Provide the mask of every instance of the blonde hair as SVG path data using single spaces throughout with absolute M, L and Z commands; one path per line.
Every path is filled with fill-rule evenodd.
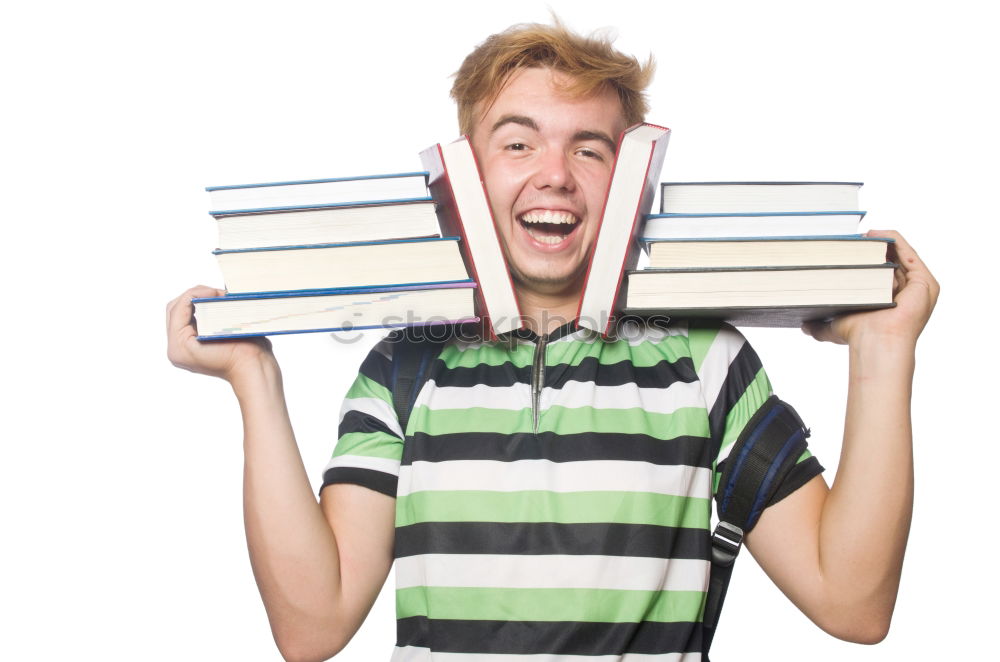
M 630 125 L 643 121 L 648 108 L 644 92 L 652 78 L 656 66 L 651 55 L 645 64 L 615 49 L 609 36 L 597 32 L 585 37 L 569 30 L 554 16 L 554 25 L 532 24 L 518 24 L 489 37 L 467 56 L 456 73 L 451 95 L 458 105 L 458 119 L 461 133 L 469 135 L 476 121 L 477 104 L 485 101 L 484 108 L 488 108 L 500 93 L 512 74 L 518 69 L 536 67 L 553 69 L 567 75 L 562 91 L 573 98 L 585 97 L 608 88 L 616 92 L 621 104 L 626 123 Z

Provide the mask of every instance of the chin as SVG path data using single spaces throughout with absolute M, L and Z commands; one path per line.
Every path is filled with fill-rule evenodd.
M 537 273 L 526 273 L 512 269 L 513 279 L 516 285 L 537 292 L 547 294 L 558 294 L 575 295 L 582 290 L 585 270 L 581 269 L 569 274 Z

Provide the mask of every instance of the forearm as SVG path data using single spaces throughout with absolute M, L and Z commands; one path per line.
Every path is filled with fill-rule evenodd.
M 329 636 L 341 595 L 340 562 L 335 537 L 314 495 L 296 443 L 287 411 L 279 368 L 274 360 L 263 362 L 232 381 L 242 411 L 244 428 L 244 517 L 251 564 L 279 647 L 301 647 L 304 640 L 309 642 L 308 648 L 323 648 L 325 644 L 313 639 Z
M 913 344 L 905 340 L 881 337 L 862 337 L 850 347 L 850 376 L 843 446 L 836 478 L 823 508 L 819 533 L 819 569 L 831 605 L 860 610 L 868 617 L 888 623 L 895 601 L 912 511 L 913 489 L 912 441 L 910 409 L 914 356 Z
M 886 635 L 896 598 L 911 517 L 913 494 L 912 439 L 910 409 L 916 341 L 934 309 L 940 288 L 930 272 L 902 236 L 892 231 L 872 231 L 868 235 L 892 239 L 888 257 L 896 263 L 893 308 L 841 316 L 831 321 L 807 323 L 802 329 L 814 339 L 849 345 L 849 391 L 841 458 L 832 490 L 818 477 L 765 510 L 747 542 L 769 575 L 807 615 L 832 634 L 853 641 L 875 643 Z
M 277 644 L 286 660 L 325 660 L 336 652 L 352 637 L 377 596 L 392 563 L 394 498 L 356 485 L 335 485 L 325 489 L 322 504 L 317 503 L 299 453 L 286 407 L 279 368 L 266 338 L 199 342 L 194 324 L 192 299 L 204 296 L 221 296 L 224 291 L 198 285 L 173 300 L 167 306 L 167 356 L 174 365 L 193 372 L 223 378 L 231 384 L 241 407 L 244 427 L 244 517 L 251 562 Z

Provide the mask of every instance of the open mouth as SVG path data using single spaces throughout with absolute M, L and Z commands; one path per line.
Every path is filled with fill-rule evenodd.
M 544 210 L 531 210 L 518 217 L 519 222 L 531 238 L 543 244 L 554 245 L 563 241 L 579 226 L 579 218 L 567 211 Z

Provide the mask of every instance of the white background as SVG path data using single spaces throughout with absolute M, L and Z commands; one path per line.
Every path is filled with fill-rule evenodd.
M 419 169 L 418 150 L 457 136 L 448 78 L 475 43 L 515 22 L 548 20 L 546 5 L 535 2 L 381 2 L 20 3 L 4 12 L 2 132 L 4 333 L 2 454 L 0 458 L 0 658 L 10 660 L 278 660 L 250 571 L 241 522 L 241 432 L 236 402 L 225 383 L 174 369 L 164 358 L 163 309 L 168 300 L 195 283 L 221 284 L 211 252 L 216 236 L 203 186 Z M 833 660 L 966 659 L 991 643 L 998 561 L 995 487 L 998 459 L 994 411 L 998 153 L 997 50 L 992 2 L 635 2 L 549 2 L 575 30 L 617 27 L 620 49 L 659 61 L 649 119 L 675 129 L 663 174 L 665 180 L 797 179 L 862 181 L 868 227 L 897 228 L 913 243 L 944 286 L 940 304 L 919 346 L 914 405 L 917 488 L 914 522 L 893 629 L 884 644 L 868 648 L 835 641 L 814 627 L 767 582 L 748 555 L 739 565 L 716 645 L 716 659 Z M 834 477 L 845 397 L 846 349 L 816 343 L 794 330 L 749 331 L 780 395 L 794 403 L 814 430 L 812 446 Z M 348 345 L 318 334 L 276 340 L 299 444 L 316 480 L 332 448 L 340 399 L 373 337 Z M 392 593 L 387 590 L 340 660 L 387 660 L 394 640 Z

